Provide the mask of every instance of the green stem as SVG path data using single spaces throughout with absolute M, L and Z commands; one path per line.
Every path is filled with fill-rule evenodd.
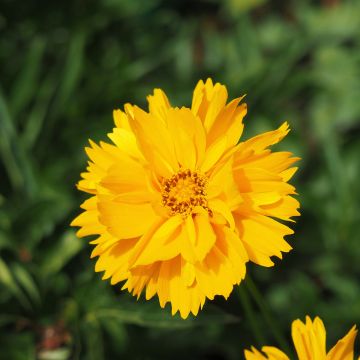
M 261 346 L 265 344 L 265 339 L 261 331 L 258 323 L 256 319 L 256 315 L 253 309 L 247 292 L 243 285 L 241 287 L 241 284 L 238 288 L 238 292 L 239 298 L 249 324 L 258 346 Z
M 267 304 L 251 277 L 247 274 L 246 276 L 245 285 L 250 295 L 253 299 L 257 305 L 263 317 L 263 318 L 267 325 L 271 330 L 274 337 L 283 351 L 290 355 L 292 354 L 292 350 L 290 348 L 286 337 L 281 330 L 277 322 L 274 318 Z

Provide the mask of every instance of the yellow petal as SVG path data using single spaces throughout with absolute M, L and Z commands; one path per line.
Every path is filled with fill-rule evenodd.
M 213 229 L 211 225 L 209 217 L 207 213 L 199 213 L 194 216 L 192 220 L 193 220 L 195 231 L 195 241 L 193 245 L 196 259 L 201 262 L 211 249 L 215 243 L 216 237 Z
M 260 204 L 262 210 L 265 215 L 278 218 L 284 220 L 290 221 L 292 216 L 298 216 L 301 214 L 297 210 L 300 205 L 298 201 L 290 196 L 284 196 L 279 200 L 271 204 Z
M 229 225 L 232 230 L 235 226 L 235 224 L 233 216 L 227 204 L 223 201 L 218 198 L 217 199 L 213 199 L 209 200 L 208 205 L 211 210 L 214 214 L 218 214 L 224 218 Z
M 325 359 L 326 355 L 326 331 L 323 323 L 320 318 L 316 317 L 313 322 L 307 315 L 305 324 L 299 320 L 295 320 L 292 324 L 292 336 L 295 347 L 299 360 L 309 360 L 307 359 L 321 360 Z
M 213 125 L 208 133 L 207 138 L 207 144 L 209 145 L 213 143 L 216 139 L 223 136 L 227 137 L 227 147 L 234 146 L 239 140 L 241 136 L 244 126 L 242 121 L 247 112 L 247 105 L 242 103 L 239 107 L 239 103 L 243 97 L 232 100 L 218 115 Z
M 103 197 L 99 202 L 98 206 L 100 215 L 99 216 L 100 222 L 107 227 L 109 232 L 120 239 L 132 238 L 143 235 L 156 220 L 157 216 L 153 210 L 151 205 L 146 203 L 142 204 L 138 204 L 122 203 L 111 197 Z
M 255 192 L 272 192 L 276 191 L 280 194 L 288 195 L 286 194 L 295 194 L 295 188 L 291 185 L 283 181 L 280 175 L 268 172 L 267 170 L 258 168 L 242 168 L 234 170 L 234 177 L 239 189 L 240 193 Z
M 104 187 L 114 194 L 119 194 L 131 192 L 142 192 L 146 193 L 151 191 L 150 185 L 150 181 L 147 174 L 142 166 L 135 162 L 129 162 L 131 161 L 123 162 L 119 162 L 114 164 L 107 172 L 106 176 L 104 176 L 100 183 Z
M 122 111 L 118 109 L 116 110 L 114 110 L 113 113 L 114 122 L 117 127 L 117 128 L 122 129 L 128 132 L 131 132 L 131 128 L 130 128 L 128 116 Z
M 167 120 L 168 128 L 174 145 L 178 163 L 184 168 L 193 170 L 199 162 L 203 159 L 205 151 L 205 133 L 199 118 L 195 117 L 189 109 L 183 108 L 179 109 L 170 109 L 167 113 Z
M 127 239 L 116 242 L 102 253 L 100 254 L 95 266 L 95 272 L 105 271 L 103 279 L 106 279 L 116 274 L 116 279 L 112 282 L 115 283 L 125 279 L 128 272 L 128 260 L 134 247 L 136 243 L 137 239 Z
M 233 289 L 234 284 L 239 284 L 241 280 L 245 277 L 246 269 L 246 264 L 248 258 L 243 246 L 235 234 L 227 226 L 216 226 L 216 243 L 206 257 L 203 262 L 195 264 L 196 278 L 200 289 L 209 299 L 213 299 L 215 295 L 221 295 L 227 298 Z
M 140 148 L 144 156 L 154 167 L 158 174 L 167 178 L 177 171 L 178 165 L 173 140 L 164 122 L 152 115 L 147 113 L 136 106 L 132 108 L 133 116 L 130 124 L 136 136 Z
M 169 260 L 175 257 L 180 253 L 181 249 L 181 244 L 179 240 L 180 228 L 183 222 L 182 216 L 178 215 L 179 216 L 174 216 L 166 220 L 158 229 L 151 238 L 146 240 L 147 242 L 143 247 L 142 251 L 140 255 L 136 261 L 133 266 L 143 265 L 147 265 L 159 261 Z
M 289 360 L 289 357 L 283 352 L 277 348 L 275 347 L 268 346 L 264 346 L 263 348 L 262 346 L 262 351 L 267 355 L 270 360 Z
M 170 103 L 165 93 L 160 89 L 154 89 L 154 91 L 153 95 L 149 95 L 147 98 L 149 105 L 149 112 L 153 115 L 160 119 L 165 123 L 166 121 L 167 114 L 167 110 L 171 107 Z
M 226 137 L 221 137 L 210 146 L 206 151 L 203 163 L 201 165 L 201 171 L 204 173 L 208 172 L 219 160 L 226 150 L 227 148 L 227 141 Z
M 105 227 L 99 222 L 98 217 L 98 213 L 95 211 L 85 211 L 77 217 L 72 221 L 71 226 L 79 226 L 82 228 L 81 229 L 77 231 L 77 236 L 80 237 L 91 235 L 101 234 L 105 231 Z
M 293 234 L 293 232 L 290 228 L 268 217 L 260 215 L 247 216 L 239 213 L 234 213 L 235 220 L 237 229 L 238 229 L 240 238 L 242 241 L 251 261 L 263 266 L 272 266 L 273 263 L 269 257 L 276 256 L 282 259 L 282 252 L 287 252 L 291 250 L 291 246 L 283 239 L 285 235 Z
M 128 131 L 122 128 L 114 128 L 112 132 L 107 135 L 116 146 L 124 155 L 123 156 L 127 155 L 131 159 L 140 163 L 140 164 L 144 164 L 145 160 L 136 142 L 136 138 L 132 131 Z
M 264 355 L 255 348 L 253 347 L 251 347 L 251 350 L 246 350 L 244 351 L 245 359 L 248 360 L 269 360 L 269 358 Z
M 357 332 L 356 326 L 353 326 L 347 334 L 341 339 L 337 342 L 335 346 L 331 349 L 326 358 L 326 360 L 353 360 L 354 356 L 354 343 Z
M 289 131 L 289 126 L 287 122 L 285 122 L 276 130 L 267 132 L 256 136 L 248 140 L 241 144 L 242 146 L 242 150 L 251 149 L 255 151 L 255 152 L 259 152 L 270 146 L 275 144 L 282 140 L 286 136 L 290 130 Z
M 227 92 L 226 87 L 218 83 L 214 85 L 210 77 L 204 84 L 202 80 L 199 81 L 195 88 L 193 96 L 193 100 L 191 109 L 194 114 L 199 116 L 204 125 L 207 132 L 209 131 L 217 116 L 224 106 L 225 106 L 227 98 Z

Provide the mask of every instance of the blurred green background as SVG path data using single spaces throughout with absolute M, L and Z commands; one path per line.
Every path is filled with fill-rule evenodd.
M 324 0 L 320 1 L 212 0 L 195 1 L 183 0 L 23 1 L 1 0 L 0 9 L 0 360 L 121 359 L 242 359 L 245 346 L 278 345 L 278 335 L 262 315 L 251 284 L 247 281 L 234 290 L 228 301 L 220 299 L 207 303 L 200 316 L 185 321 L 170 316 L 170 309 L 161 310 L 156 300 L 148 302 L 139 301 L 101 279 L 101 274 L 94 274 L 94 260 L 89 259 L 91 249 L 86 239 L 78 240 L 69 225 L 86 196 L 75 189 L 75 184 L 86 165 L 84 149 L 88 139 L 102 140 L 113 127 L 112 110 L 128 102 L 146 106 L 145 98 L 155 86 L 163 88 L 175 105 L 189 105 L 193 88 L 198 79 L 210 77 L 227 85 L 231 98 L 247 93 L 246 137 L 277 127 L 285 120 L 289 121 L 293 132 L 276 148 L 289 149 L 302 158 L 299 171 L 294 180 L 302 206 L 302 215 L 295 225 L 295 234 L 288 240 L 295 249 L 273 268 L 267 269 L 249 264 L 248 271 L 262 294 L 277 323 L 278 330 L 290 340 L 290 325 L 293 318 L 320 315 L 328 330 L 328 346 L 333 345 L 354 323 L 360 325 L 360 159 L 360 1 Z

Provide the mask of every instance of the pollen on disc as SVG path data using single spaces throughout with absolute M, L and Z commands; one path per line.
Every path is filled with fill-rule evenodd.
M 162 204 L 169 209 L 172 215 L 178 214 L 187 215 L 191 214 L 195 207 L 199 206 L 209 211 L 208 207 L 206 187 L 208 180 L 206 176 L 194 171 L 188 169 L 184 170 L 181 170 L 170 178 L 163 181 Z

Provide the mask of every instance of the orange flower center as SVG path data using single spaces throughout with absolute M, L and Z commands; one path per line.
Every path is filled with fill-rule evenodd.
M 209 211 L 206 196 L 207 177 L 197 172 L 186 169 L 187 170 L 181 170 L 170 178 L 165 180 L 163 183 L 162 200 L 162 204 L 166 207 L 170 209 L 171 215 L 180 214 L 187 216 L 192 213 L 193 209 L 197 206 L 200 206 Z

